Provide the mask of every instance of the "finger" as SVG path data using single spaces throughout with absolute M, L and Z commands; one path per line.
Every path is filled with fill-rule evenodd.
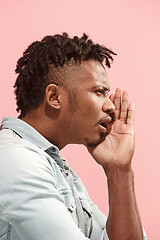
M 128 125 L 133 125 L 134 123 L 134 104 L 132 103 L 130 103 L 128 107 L 128 111 L 127 122 Z
M 122 90 L 119 88 L 117 88 L 115 93 L 114 98 L 115 112 L 115 119 L 119 119 L 120 118 L 121 104 L 121 100 Z
M 113 104 L 114 102 L 114 95 L 116 94 L 111 94 L 110 97 L 109 97 L 112 102 Z
M 122 100 L 121 109 L 120 116 L 120 120 L 124 122 L 125 124 L 127 122 L 127 118 L 128 106 L 128 98 L 129 94 L 128 91 L 124 91 L 123 93 Z

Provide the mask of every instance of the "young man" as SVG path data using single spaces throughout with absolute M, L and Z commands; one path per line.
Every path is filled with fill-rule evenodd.
M 23 240 L 37 240 L 41 239 L 48 240 L 83 240 L 87 239 L 98 240 L 110 239 L 115 240 L 134 240 L 147 239 L 143 231 L 134 192 L 134 176 L 131 165 L 134 148 L 134 130 L 133 126 L 134 114 L 134 108 L 132 103 L 128 104 L 128 92 L 118 88 L 115 93 L 109 96 L 110 87 L 105 66 L 110 67 L 110 61 L 114 52 L 102 46 L 93 43 L 85 34 L 80 38 L 76 37 L 71 38 L 65 33 L 61 35 L 47 36 L 43 40 L 32 43 L 17 62 L 16 72 L 18 76 L 14 87 L 17 101 L 17 110 L 21 115 L 17 118 L 7 117 L 2 120 L 0 135 L 0 239 Z M 85 145 L 95 161 L 103 167 L 108 184 L 109 200 L 109 214 L 107 219 L 93 203 L 90 199 L 82 183 L 78 177 L 69 167 L 65 159 L 60 156 L 59 150 L 72 143 Z

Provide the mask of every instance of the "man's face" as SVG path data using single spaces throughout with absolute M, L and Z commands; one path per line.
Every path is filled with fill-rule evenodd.
M 114 107 L 113 103 L 109 99 L 108 93 L 110 89 L 109 83 L 106 71 L 100 63 L 93 60 L 89 60 L 81 63 L 81 66 L 78 72 L 76 77 L 78 82 L 78 87 L 73 91 L 74 93 L 69 94 L 69 98 L 71 97 L 68 102 L 68 107 L 64 111 L 64 120 L 62 124 L 62 128 L 64 129 L 67 136 L 67 143 L 76 143 L 83 144 L 86 146 L 95 146 L 99 144 L 111 130 L 111 124 L 112 118 L 114 114 Z

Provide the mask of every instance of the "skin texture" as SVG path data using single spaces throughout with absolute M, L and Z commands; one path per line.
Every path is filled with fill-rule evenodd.
M 51 142 L 56 145 L 61 149 L 67 145 L 72 143 L 85 145 L 96 162 L 102 166 L 106 175 L 108 185 L 109 201 L 109 215 L 106 225 L 106 229 L 110 240 L 138 240 L 143 239 L 142 232 L 142 227 L 135 197 L 134 188 L 134 175 L 131 166 L 131 162 L 134 151 L 134 107 L 132 103 L 128 104 L 128 91 L 123 92 L 119 87 L 113 95 L 109 96 L 110 86 L 105 68 L 98 62 L 90 60 L 84 61 L 72 75 L 72 80 L 77 81 L 78 85 L 69 91 L 65 88 L 52 83 L 47 86 L 44 100 L 36 110 L 30 112 L 22 119 L 28 123 L 38 131 Z M 69 92 L 74 94 L 74 104 L 70 102 L 71 95 Z M 99 124 L 105 121 L 105 128 Z

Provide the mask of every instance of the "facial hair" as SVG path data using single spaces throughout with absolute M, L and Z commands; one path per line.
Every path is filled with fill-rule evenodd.
M 87 147 L 95 147 L 99 145 L 99 144 L 105 140 L 105 136 L 102 132 L 98 141 L 89 141 L 89 139 L 87 138 L 85 138 Z

